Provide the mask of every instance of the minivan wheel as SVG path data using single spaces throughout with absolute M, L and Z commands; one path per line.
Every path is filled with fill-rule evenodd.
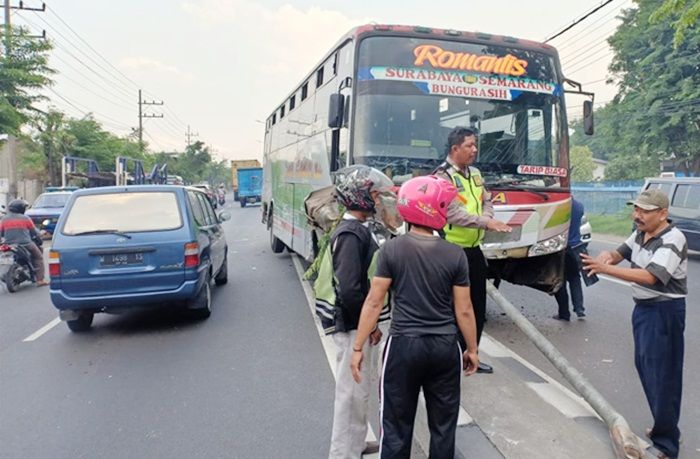
M 220 270 L 217 274 L 214 280 L 216 285 L 219 286 L 226 284 L 228 279 L 227 272 L 227 256 L 225 256 L 222 266 Z
M 207 319 L 211 314 L 211 293 L 210 278 L 208 274 L 204 283 L 195 297 L 187 302 L 187 306 L 190 311 L 190 313 L 195 319 L 200 320 Z
M 91 327 L 94 317 L 94 313 L 81 313 L 78 319 L 66 321 L 67 325 L 72 332 L 83 332 L 88 331 Z

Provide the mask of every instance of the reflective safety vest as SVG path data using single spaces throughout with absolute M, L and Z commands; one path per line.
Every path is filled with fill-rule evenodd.
M 483 209 L 484 188 L 481 173 L 477 168 L 469 167 L 469 177 L 464 176 L 451 167 L 446 170 L 450 176 L 453 183 L 458 190 L 458 198 L 463 204 L 468 214 L 475 215 L 482 215 Z M 485 230 L 477 228 L 470 228 L 453 225 L 448 223 L 444 228 L 445 236 L 446 240 L 459 246 L 465 248 L 469 248 L 478 247 L 484 236 Z

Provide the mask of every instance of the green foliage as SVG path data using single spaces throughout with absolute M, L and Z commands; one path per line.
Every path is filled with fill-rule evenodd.
M 684 42 L 675 48 L 673 44 L 673 23 L 679 18 L 677 13 L 670 14 L 662 21 L 651 22 L 650 17 L 661 4 L 661 0 L 636 0 L 638 8 L 627 10 L 623 13 L 623 24 L 608 41 L 616 53 L 610 68 L 619 81 L 620 92 L 616 98 L 618 117 L 623 122 L 621 136 L 625 142 L 639 145 L 638 152 L 643 160 L 674 157 L 700 172 L 700 151 L 696 148 L 700 141 L 700 131 L 697 125 L 700 113 L 700 75 L 697 56 L 700 51 L 700 30 L 696 27 L 687 29 Z
M 51 85 L 50 76 L 56 72 L 48 66 L 48 53 L 52 48 L 51 43 L 45 40 L 31 37 L 25 28 L 11 28 L 9 41 L 2 28 L 0 35 L 2 46 L 0 50 L 0 133 L 18 134 L 21 126 L 32 118 L 39 111 L 34 107 L 35 103 L 46 98 L 38 94 L 38 90 Z
M 694 26 L 684 29 L 684 41 L 674 46 L 675 25 L 684 13 L 678 7 L 683 0 L 635 0 L 636 7 L 622 11 L 622 24 L 608 40 L 615 53 L 610 69 L 619 88 L 619 93 L 610 103 L 596 111 L 596 135 L 587 138 L 583 136 L 580 122 L 571 123 L 574 133 L 571 138 L 572 145 L 587 145 L 595 157 L 610 160 L 606 173 L 606 179 L 634 179 L 659 174 L 659 161 L 673 158 L 686 173 L 700 173 L 700 105 L 700 72 L 698 56 L 700 52 L 700 31 Z M 666 14 L 656 13 L 670 1 L 673 8 L 665 7 Z M 696 5 L 700 0 L 692 0 Z
M 607 215 L 597 215 L 587 214 L 592 230 L 594 234 L 609 234 L 619 236 L 629 236 L 632 232 L 632 226 L 633 226 L 629 211 L 624 211 L 615 214 Z
M 651 23 L 658 23 L 666 20 L 675 18 L 671 24 L 675 29 L 674 38 L 674 46 L 678 47 L 684 42 L 686 32 L 691 28 L 696 26 L 700 17 L 700 0 L 665 0 L 661 6 L 650 16 Z
M 117 156 L 122 156 L 142 160 L 147 157 L 139 151 L 138 143 L 128 139 L 118 137 L 104 130 L 99 122 L 90 116 L 80 119 L 69 119 L 65 125 L 66 134 L 71 140 L 68 146 L 71 155 L 95 160 L 102 171 L 114 171 Z
M 588 182 L 593 180 L 593 173 L 595 169 L 595 164 L 593 161 L 593 157 L 591 149 L 586 146 L 573 146 L 570 151 L 571 164 L 573 168 L 572 173 L 572 180 L 578 182 Z

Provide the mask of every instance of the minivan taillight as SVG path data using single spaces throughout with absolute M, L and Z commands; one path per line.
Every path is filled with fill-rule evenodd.
M 55 251 L 49 251 L 49 258 L 48 262 L 49 268 L 49 274 L 52 278 L 61 276 L 61 267 L 60 256 L 59 252 Z
M 185 268 L 190 268 L 199 266 L 200 261 L 199 256 L 199 244 L 195 242 L 190 243 L 186 243 L 185 246 L 184 260 Z

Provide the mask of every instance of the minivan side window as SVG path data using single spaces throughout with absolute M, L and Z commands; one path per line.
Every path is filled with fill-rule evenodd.
M 664 193 L 670 198 L 671 196 L 672 184 L 670 183 L 661 183 L 658 182 L 654 183 L 650 183 L 647 189 L 659 189 Z
M 211 203 L 207 197 L 200 193 L 198 195 L 204 216 L 208 226 L 216 225 L 216 217 L 211 207 Z
M 677 185 L 675 194 L 672 202 L 672 206 L 686 208 L 696 210 L 700 210 L 700 185 L 681 184 Z
M 198 195 L 202 193 L 192 192 L 194 191 L 187 191 L 188 199 L 192 208 L 193 214 L 195 221 L 198 226 L 208 226 L 200 203 L 198 199 Z

